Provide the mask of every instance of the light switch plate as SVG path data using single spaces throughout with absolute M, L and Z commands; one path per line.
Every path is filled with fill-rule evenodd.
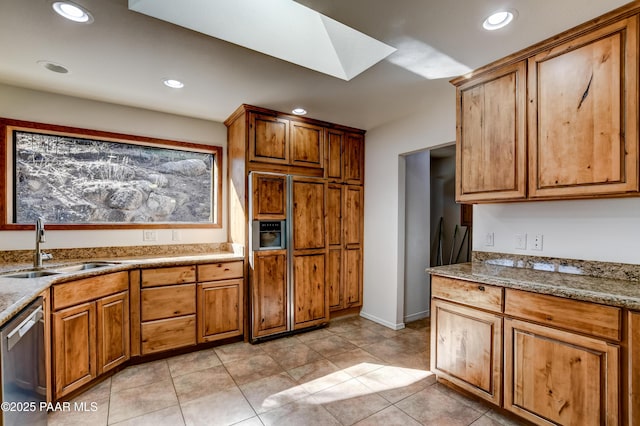
M 157 231 L 155 230 L 143 230 L 143 241 L 157 241 Z
M 527 242 L 527 235 L 524 233 L 519 233 L 515 235 L 515 248 L 517 249 L 526 250 Z

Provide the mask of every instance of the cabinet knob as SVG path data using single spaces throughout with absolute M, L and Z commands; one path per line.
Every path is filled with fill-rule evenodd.
M 483 292 L 485 291 L 485 287 L 481 285 L 479 285 L 478 288 L 478 290 Z

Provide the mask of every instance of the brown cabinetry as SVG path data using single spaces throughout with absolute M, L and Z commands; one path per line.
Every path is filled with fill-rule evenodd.
M 465 82 L 457 90 L 457 153 L 456 196 L 458 202 L 507 199 L 523 199 L 526 194 L 526 63 L 522 61 Z
M 431 369 L 440 377 L 444 378 L 469 392 L 495 404 L 500 404 L 502 396 L 502 340 L 501 289 L 489 286 L 480 286 L 470 283 L 438 277 L 432 277 L 433 298 L 432 302 Z M 463 306 L 442 300 L 438 298 L 450 299 L 467 306 Z M 499 294 L 499 304 L 494 304 L 496 294 Z M 478 305 L 484 309 L 496 310 L 492 312 L 477 309 Z M 455 290 L 449 293 L 450 286 Z
M 361 185 L 364 183 L 364 136 L 360 133 L 348 132 L 331 129 L 327 129 L 325 136 L 327 149 L 325 175 L 329 182 L 334 182 Z
M 637 195 L 639 162 L 638 141 L 638 15 L 629 16 L 633 8 L 628 6 L 475 71 L 472 77 L 462 77 L 452 81 L 457 87 L 457 200 L 466 203 L 529 199 L 559 199 Z
M 331 310 L 335 311 L 362 305 L 362 270 L 363 266 L 362 257 L 363 231 L 363 187 L 354 185 L 345 185 L 329 184 L 328 189 L 328 221 L 329 251 L 328 270 L 330 301 Z
M 98 376 L 127 361 L 130 355 L 128 290 L 129 284 L 127 272 L 120 272 L 52 286 L 53 327 L 52 331 L 54 400 L 59 399 L 93 380 Z
M 598 194 L 621 193 L 638 190 L 638 93 L 637 89 L 638 71 L 638 17 L 634 16 L 607 26 L 539 53 L 529 59 L 529 140 L 530 156 L 529 192 L 531 197 L 586 196 Z
M 623 421 L 619 411 L 628 402 L 620 403 L 625 380 L 621 378 L 625 371 L 621 362 L 627 342 L 622 333 L 624 329 L 623 309 L 616 307 L 494 286 L 444 277 L 433 276 L 432 284 L 431 368 L 438 376 L 465 390 L 504 408 L 533 423 L 543 425 L 561 424 L 598 425 L 616 425 Z M 629 363 L 633 358 L 633 333 L 637 324 L 629 316 Z M 639 381 L 629 376 L 629 386 L 637 386 Z M 634 396 L 629 392 L 629 405 L 634 408 Z
M 287 250 L 270 251 L 254 253 L 254 263 L 251 278 L 251 292 L 252 300 L 251 305 L 253 322 L 252 327 L 252 333 L 255 338 L 287 330 L 287 318 L 286 314 L 289 301 L 289 295 L 287 291 Z

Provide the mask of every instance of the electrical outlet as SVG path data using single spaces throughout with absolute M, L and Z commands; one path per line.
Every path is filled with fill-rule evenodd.
M 526 249 L 527 241 L 527 235 L 522 233 L 519 233 L 515 235 L 515 248 L 518 249 L 524 250 Z
M 532 250 L 537 250 L 542 251 L 543 247 L 543 235 L 541 234 L 536 234 L 534 238 L 532 246 Z
M 488 232 L 490 233 L 486 233 L 485 238 L 485 246 L 494 246 L 494 233 L 492 232 Z
M 175 241 L 180 241 L 181 239 L 181 235 L 179 230 L 172 230 L 172 240 Z
M 155 230 L 144 230 L 143 233 L 143 241 L 157 241 L 157 231 Z

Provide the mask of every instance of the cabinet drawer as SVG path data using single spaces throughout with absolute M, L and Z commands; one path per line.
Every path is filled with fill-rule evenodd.
M 432 276 L 432 297 L 448 300 L 486 310 L 497 312 L 501 312 L 503 303 L 503 288 L 472 282 L 437 276 Z
M 231 279 L 234 278 L 243 278 L 244 272 L 243 261 L 237 261 L 233 262 L 198 265 L 197 269 L 199 282 Z
M 173 267 L 149 269 L 143 269 L 141 272 L 141 287 L 147 287 L 178 284 L 196 282 L 196 266 L 181 266 L 179 267 Z
M 67 307 L 72 306 L 113 294 L 128 290 L 129 286 L 128 272 L 118 272 L 115 273 L 88 278 L 61 284 L 54 285 L 52 290 L 53 310 L 58 310 Z
M 621 312 L 620 308 L 579 301 L 553 296 L 508 289 L 506 289 L 505 300 L 505 314 L 557 327 L 590 335 L 619 341 L 621 337 Z
M 141 328 L 142 355 L 196 344 L 196 314 L 177 318 L 165 319 L 142 323 Z
M 196 284 L 185 284 L 183 285 L 158 287 L 154 288 L 145 288 L 141 290 L 141 317 L 142 321 L 147 321 L 180 316 L 190 314 L 196 313 Z

